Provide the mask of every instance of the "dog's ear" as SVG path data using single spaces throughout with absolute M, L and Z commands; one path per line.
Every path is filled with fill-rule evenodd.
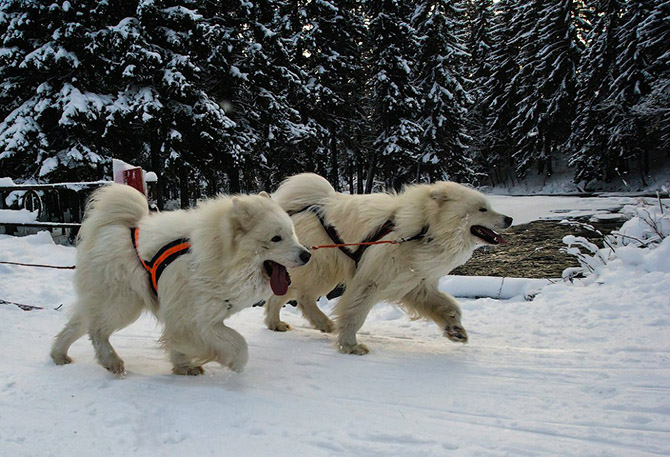
M 437 187 L 431 190 L 430 193 L 431 198 L 439 203 L 445 202 L 449 200 L 449 194 L 448 190 L 444 187 L 440 186 L 442 187 Z
M 232 218 L 235 229 L 244 233 L 248 232 L 254 226 L 256 219 L 252 213 L 250 205 L 238 197 L 232 197 Z
M 258 195 L 266 198 L 271 199 L 271 197 L 267 192 L 263 191 L 261 191 Z

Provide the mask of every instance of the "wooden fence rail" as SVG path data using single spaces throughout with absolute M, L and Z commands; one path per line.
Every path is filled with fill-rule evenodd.
M 14 235 L 19 227 L 38 228 L 43 228 L 48 230 L 59 229 L 70 232 L 70 238 L 74 239 L 81 223 L 87 198 L 94 189 L 109 183 L 108 181 L 98 181 L 96 182 L 41 184 L 20 184 L 8 186 L 0 186 L 0 209 L 16 210 L 23 209 L 37 212 L 35 221 L 10 220 L 4 221 L 0 220 L 0 227 L 4 227 L 5 233 Z M 14 192 L 18 192 L 16 199 L 7 204 L 8 197 Z

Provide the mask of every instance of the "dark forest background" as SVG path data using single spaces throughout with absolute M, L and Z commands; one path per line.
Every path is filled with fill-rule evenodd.
M 159 174 L 159 200 L 180 199 L 183 207 L 214 193 L 273 190 L 283 178 L 300 171 L 313 171 L 327 177 L 338 189 L 360 193 L 414 182 L 447 179 L 479 185 L 509 185 L 531 174 L 549 176 L 558 168 L 569 167 L 581 188 L 596 187 L 624 175 L 635 175 L 643 185 L 653 166 L 670 161 L 670 1 L 570 0 L 519 1 L 361 0 L 118 1 L 110 0 L 46 1 L 0 0 L 0 174 L 21 181 L 53 182 L 109 179 L 112 156 Z

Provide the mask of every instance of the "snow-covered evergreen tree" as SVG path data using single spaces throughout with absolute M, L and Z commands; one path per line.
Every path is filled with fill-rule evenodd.
M 535 162 L 543 164 L 547 162 L 546 152 L 543 148 L 542 134 L 544 130 L 541 120 L 546 104 L 543 97 L 538 97 L 538 85 L 540 75 L 538 68 L 541 64 L 540 53 L 544 45 L 540 40 L 542 3 L 534 0 L 527 0 L 517 4 L 513 20 L 517 25 L 516 35 L 512 37 L 512 44 L 519 50 L 518 61 L 518 70 L 513 80 L 513 85 L 517 88 L 519 99 L 513 120 L 513 135 L 515 146 L 512 155 L 515 165 L 517 175 L 523 176 L 529 167 Z
M 106 119 L 105 109 L 111 99 L 98 79 L 94 68 L 86 63 L 93 55 L 88 47 L 92 33 L 100 23 L 107 19 L 105 8 L 94 1 L 52 3 L 31 1 L 9 0 L 0 3 L 0 80 L 0 174 L 23 180 L 45 181 L 50 179 L 65 180 L 96 179 L 101 176 L 108 152 L 98 139 Z
M 373 138 L 368 163 L 368 172 L 366 182 L 366 192 L 371 192 L 376 174 L 382 176 L 387 188 L 399 188 L 402 184 L 413 180 L 416 175 L 416 165 L 421 156 L 420 146 L 423 130 L 418 122 L 421 102 L 421 89 L 415 85 L 415 65 L 418 47 L 415 31 L 411 24 L 411 18 L 414 11 L 414 1 L 391 0 L 368 1 L 367 7 L 370 35 L 370 49 L 367 58 L 367 64 L 371 76 L 369 81 L 370 105 L 370 115 L 369 119 Z
M 570 124 L 574 117 L 577 70 L 580 54 L 583 50 L 582 37 L 588 27 L 582 11 L 582 2 L 570 0 L 554 0 L 545 2 L 526 2 L 519 12 L 520 31 L 515 40 L 521 50 L 519 61 L 520 71 L 516 77 L 522 98 L 519 103 L 514 130 L 517 148 L 513 155 L 518 175 L 523 176 L 532 164 L 536 164 L 539 172 L 548 175 L 553 174 L 553 159 L 563 150 L 570 133 Z
M 576 117 L 572 124 L 572 130 L 569 145 L 573 153 L 568 164 L 575 166 L 575 181 L 588 181 L 592 179 L 612 179 L 608 170 L 610 166 L 609 161 L 605 162 L 602 156 L 607 153 L 609 121 L 608 106 L 606 102 L 613 80 L 613 69 L 616 61 L 617 33 L 623 4 L 621 0 L 600 0 L 596 4 L 594 11 L 596 20 L 591 31 L 587 36 L 587 48 L 580 60 L 577 90 L 577 110 Z
M 237 15 L 240 47 L 235 54 L 233 64 L 239 73 L 240 84 L 233 95 L 233 104 L 236 108 L 236 118 L 242 126 L 241 135 L 249 140 L 251 149 L 250 160 L 245 165 L 245 188 L 250 189 L 264 188 L 270 191 L 286 176 L 309 168 L 309 156 L 318 148 L 317 127 L 305 114 L 304 107 L 309 95 L 305 85 L 306 77 L 301 66 L 302 52 L 299 45 L 304 18 L 300 18 L 301 10 L 296 8 L 296 4 L 274 0 L 263 0 L 252 3 L 239 1 Z
M 346 184 L 352 192 L 371 191 L 376 182 L 390 189 L 415 180 L 447 177 L 470 181 L 483 170 L 495 185 L 535 168 L 550 175 L 554 160 L 570 160 L 577 181 L 611 180 L 636 168 L 644 181 L 648 169 L 670 145 L 670 2 L 666 0 L 522 0 L 378 0 L 235 0 L 228 2 L 200 2 L 196 0 L 66 1 L 55 3 L 21 0 L 0 1 L 0 174 L 20 180 L 53 181 L 100 179 L 109 171 L 109 159 L 114 156 L 158 172 L 160 199 L 180 197 L 184 206 L 205 194 L 273 189 L 284 176 L 310 169 L 328 177 L 335 187 Z
M 649 142 L 656 145 L 655 149 L 662 153 L 667 158 L 670 154 L 670 0 L 655 0 L 653 10 L 640 26 L 640 45 L 647 57 L 649 64 L 648 71 L 653 79 L 650 92 L 642 97 L 641 101 L 635 107 L 636 114 L 643 120 L 647 133 L 653 139 Z
M 575 181 L 589 182 L 594 180 L 608 182 L 619 176 L 627 183 L 625 175 L 633 166 L 639 170 L 643 182 L 648 166 L 647 155 L 653 144 L 648 142 L 641 109 L 651 93 L 653 65 L 649 60 L 648 50 L 640 38 L 644 33 L 644 24 L 650 24 L 653 8 L 659 8 L 661 3 L 617 0 L 601 0 L 596 9 L 598 20 L 589 39 L 590 46 L 581 62 L 577 117 L 574 123 L 570 144 L 575 151 L 569 162 L 576 167 Z
M 649 69 L 651 65 L 640 40 L 641 27 L 652 11 L 652 1 L 637 1 L 629 0 L 627 4 L 617 36 L 617 64 L 615 68 L 615 76 L 610 96 L 612 121 L 608 147 L 609 153 L 621 163 L 622 171 L 629 171 L 630 161 L 638 168 L 643 184 L 648 170 L 648 152 L 652 145 L 648 142 L 645 130 L 641 120 L 634 108 L 650 90 L 652 79 Z
M 421 128 L 420 152 L 417 156 L 417 179 L 425 172 L 433 179 L 449 179 L 462 182 L 472 182 L 475 177 L 472 158 L 467 154 L 467 144 L 470 139 L 466 131 L 466 115 L 471 100 L 464 87 L 464 72 L 467 67 L 468 55 L 464 43 L 464 28 L 465 8 L 457 2 L 442 0 L 426 0 L 419 3 L 414 18 L 414 27 L 417 31 L 419 44 L 419 59 L 416 64 L 418 71 L 418 85 L 422 93 L 422 100 L 419 123 Z
M 468 1 L 468 51 L 470 55 L 467 67 L 469 72 L 469 77 L 467 87 L 472 103 L 467 116 L 467 129 L 470 136 L 470 155 L 473 160 L 475 168 L 481 177 L 489 174 L 488 162 L 491 151 L 485 140 L 487 120 L 491 117 L 491 109 L 485 102 L 488 92 L 488 84 L 493 74 L 493 63 L 492 54 L 494 47 L 493 27 L 494 23 L 494 5 L 492 0 Z
M 168 181 L 179 185 L 182 205 L 188 205 L 193 188 L 203 181 L 209 182 L 206 191 L 212 195 L 217 189 L 217 183 L 222 177 L 216 175 L 231 170 L 233 159 L 223 157 L 229 149 L 229 132 L 235 125 L 211 90 L 209 77 L 212 73 L 220 75 L 228 69 L 224 58 L 215 51 L 221 47 L 225 48 L 225 38 L 228 31 L 207 15 L 206 5 L 196 1 L 141 0 L 137 3 L 135 14 L 101 30 L 95 42 L 103 59 L 116 61 L 120 64 L 111 66 L 105 78 L 115 98 L 109 108 L 108 123 L 105 137 L 112 143 L 116 155 L 130 159 L 126 154 L 140 159 L 140 163 L 159 175 L 159 207 L 162 201 L 163 184 Z
M 314 119 L 319 127 L 320 152 L 319 157 L 327 161 L 324 174 L 337 189 L 340 184 L 340 172 L 345 173 L 351 192 L 356 186 L 361 193 L 363 184 L 362 139 L 365 124 L 364 99 L 365 73 L 362 60 L 363 47 L 366 37 L 365 23 L 359 1 L 345 1 L 315 0 L 305 4 L 306 22 L 302 39 L 305 56 L 304 68 L 307 73 L 307 87 L 310 102 L 307 107 L 310 118 Z
M 15 169 L 15 176 L 43 180 L 77 180 L 103 178 L 101 164 L 110 157 L 119 157 L 153 170 L 159 174 L 159 204 L 165 179 L 180 182 L 184 198 L 197 176 L 184 170 L 223 170 L 221 155 L 227 150 L 228 132 L 234 125 L 219 104 L 207 76 L 227 70 L 225 61 L 217 50 L 225 47 L 226 29 L 206 15 L 201 2 L 149 0 L 117 4 L 101 1 L 52 4 L 47 7 L 40 2 L 4 2 L 2 18 L 6 26 L 2 34 L 5 51 L 1 69 L 5 82 L 1 103 L 4 121 L 0 128 L 0 145 L 3 161 L 13 159 L 25 169 Z
M 513 164 L 511 156 L 515 146 L 512 134 L 512 120 L 516 114 L 519 96 L 516 76 L 519 70 L 518 59 L 519 50 L 512 39 L 518 34 L 519 25 L 515 20 L 515 3 L 508 0 L 502 0 L 494 4 L 493 24 L 491 29 L 492 41 L 491 52 L 488 56 L 491 75 L 483 84 L 480 104 L 488 109 L 487 115 L 483 120 L 483 128 L 477 138 L 480 151 L 478 158 L 486 169 L 493 184 L 505 182 L 509 178 L 514 176 Z

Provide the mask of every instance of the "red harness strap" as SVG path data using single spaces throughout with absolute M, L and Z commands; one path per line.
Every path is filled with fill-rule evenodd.
M 131 239 L 134 250 L 140 263 L 149 275 L 150 286 L 155 295 L 157 296 L 158 281 L 162 273 L 166 267 L 179 257 L 190 252 L 191 242 L 185 238 L 176 240 L 165 245 L 157 252 L 151 260 L 147 262 L 141 258 L 138 248 L 139 229 L 135 228 L 131 228 Z

